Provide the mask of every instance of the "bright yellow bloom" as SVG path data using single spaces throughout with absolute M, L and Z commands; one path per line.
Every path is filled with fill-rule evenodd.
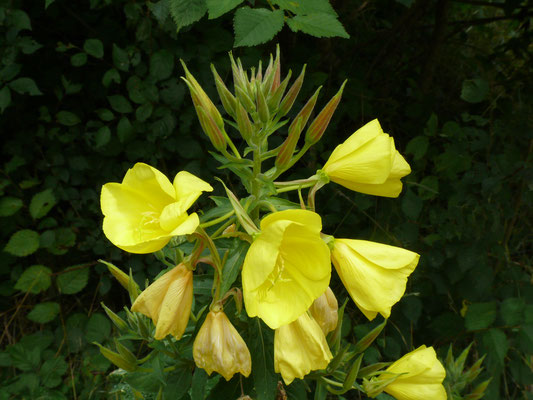
M 144 163 L 138 163 L 127 171 L 122 183 L 107 183 L 102 187 L 101 198 L 101 207 L 104 215 L 103 230 L 106 236 L 114 245 L 128 252 L 141 254 L 155 252 L 162 248 L 175 236 L 193 233 L 199 224 L 199 219 L 196 213 L 188 215 L 187 211 L 203 192 L 214 190 L 208 183 L 185 171 L 181 171 L 176 175 L 173 184 L 158 170 Z
M 193 346 L 193 357 L 197 366 L 204 369 L 209 375 L 214 371 L 222 375 L 226 380 L 230 380 L 235 373 L 239 372 L 247 378 L 251 371 L 251 355 L 244 341 L 237 331 L 233 326 L 223 311 L 210 311 L 207 316 L 196 337 Z
M 367 318 L 372 321 L 379 312 L 385 318 L 390 317 L 391 307 L 400 300 L 405 291 L 407 278 L 413 271 L 418 263 L 419 255 L 413 252 L 400 248 L 368 241 L 344 239 L 335 239 L 332 254 L 332 260 L 339 276 L 354 302 Z
M 326 173 L 330 180 L 355 191 L 367 194 L 389 197 L 398 197 L 402 189 L 402 183 L 400 179 L 411 172 L 409 165 L 396 149 L 393 140 L 388 134 L 384 133 L 377 119 L 375 119 L 358 130 L 343 143 L 337 146 L 324 166 L 322 171 Z
M 156 326 L 155 339 L 163 339 L 170 333 L 179 340 L 185 331 L 189 319 L 193 297 L 193 276 L 192 271 L 187 269 L 182 263 L 160 277 L 141 293 L 137 298 L 131 308 L 132 311 L 139 312 L 151 318 Z
M 320 216 L 314 212 L 303 210 L 286 210 L 270 214 L 261 221 L 261 231 L 248 250 L 244 263 L 242 273 L 243 296 L 247 312 L 250 317 L 259 316 L 271 329 L 276 329 L 295 320 L 309 308 L 315 299 L 322 295 L 328 286 L 331 274 L 330 251 L 319 235 L 322 227 Z
M 424 345 L 405 355 L 390 366 L 378 377 L 364 383 L 365 389 L 376 387 L 380 389 L 374 393 L 367 393 L 372 397 L 376 396 L 382 390 L 400 400 L 447 400 L 447 395 L 445 389 L 442 383 L 445 377 L 446 373 L 444 368 L 436 356 L 435 350 L 431 347 L 428 348 Z M 379 383 L 393 378 L 397 377 L 382 389 L 383 385 Z
M 325 293 L 315 300 L 309 310 L 311 314 L 322 330 L 325 336 L 336 328 L 338 321 L 338 302 L 333 292 L 329 286 Z
M 303 379 L 303 377 L 311 371 L 318 370 L 326 368 L 332 358 L 332 355 L 323 332 L 317 322 L 310 317 L 305 311 L 298 319 L 291 323 L 275 330 L 274 345 L 274 368 L 276 373 L 281 373 L 284 382 L 288 385 L 296 378 Z

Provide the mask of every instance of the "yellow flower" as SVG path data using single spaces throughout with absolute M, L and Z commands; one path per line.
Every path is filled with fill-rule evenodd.
M 315 300 L 309 310 L 311 314 L 322 330 L 325 336 L 336 328 L 338 321 L 338 302 L 332 290 L 328 287 L 325 293 Z
M 233 326 L 223 311 L 210 311 L 207 316 L 196 337 L 193 346 L 193 354 L 194 360 L 197 366 L 204 369 L 209 375 L 214 371 L 222 375 L 226 380 L 230 380 L 235 373 L 239 372 L 247 378 L 251 371 L 251 355 L 244 341 L 237 331 Z
M 288 385 L 296 378 L 301 379 L 312 370 L 318 370 L 326 368 L 332 358 L 332 355 L 320 326 L 305 311 L 298 319 L 291 323 L 283 326 L 275 330 L 274 345 L 274 368 L 276 373 L 281 373 L 284 382 Z
M 400 300 L 405 291 L 407 278 L 413 271 L 419 261 L 419 254 L 400 248 L 368 241 L 344 239 L 335 239 L 332 254 L 332 260 L 339 276 L 354 302 L 367 318 L 372 321 L 379 312 L 385 318 L 390 317 L 391 307 Z
M 363 385 L 370 396 L 374 397 L 383 390 L 387 393 L 393 396 L 398 400 L 447 400 L 447 395 L 445 389 L 442 383 L 445 377 L 446 373 L 444 368 L 436 356 L 435 350 L 431 347 L 428 348 L 424 345 L 405 355 L 390 366 L 378 377 L 365 382 Z M 392 383 L 385 384 L 388 379 L 392 380 Z M 385 382 L 384 389 L 382 382 Z M 374 388 L 378 388 L 372 392 Z
M 141 293 L 137 298 L 131 308 L 132 311 L 139 312 L 151 318 L 156 326 L 155 339 L 162 339 L 171 334 L 179 340 L 183 334 L 186 328 L 189 319 L 193 297 L 193 276 L 192 271 L 187 269 L 182 263 L 160 277 Z
M 310 307 L 314 300 L 324 293 L 329 283 L 331 274 L 330 252 L 328 246 L 321 240 L 320 233 L 322 226 L 320 216 L 314 212 L 303 210 L 286 210 L 270 214 L 261 221 L 261 231 L 250 247 L 245 259 L 242 272 L 243 296 L 247 312 L 250 317 L 258 316 L 273 330 L 294 321 Z
M 375 119 L 358 130 L 343 143 L 337 146 L 324 166 L 322 171 L 326 173 L 330 180 L 355 191 L 367 194 L 389 197 L 398 197 L 402 189 L 402 183 L 400 179 L 411 172 L 409 165 L 396 149 L 393 140 L 388 134 L 384 133 L 377 119 Z
M 188 215 L 187 211 L 203 191 L 212 191 L 213 189 L 208 183 L 185 171 L 181 171 L 176 175 L 173 184 L 158 170 L 144 163 L 138 163 L 127 171 L 122 183 L 107 183 L 102 187 L 101 198 L 101 207 L 104 215 L 103 230 L 108 239 L 119 248 L 132 253 L 151 253 L 161 249 L 175 236 L 193 233 L 199 224 L 199 219 L 196 213 Z

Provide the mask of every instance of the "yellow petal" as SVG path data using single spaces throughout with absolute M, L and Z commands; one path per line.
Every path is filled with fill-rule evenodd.
M 213 191 L 213 187 L 206 182 L 192 174 L 186 171 L 180 171 L 175 177 L 173 182 L 176 198 L 181 200 L 183 209 L 186 210 L 192 206 L 192 205 L 204 191 L 209 192 Z
M 386 197 L 395 198 L 399 196 L 402 190 L 403 185 L 400 179 L 387 179 L 384 183 L 380 184 L 368 184 L 360 183 L 355 181 L 336 178 L 332 181 L 351 190 L 361 193 L 373 195 Z
M 152 202 L 157 203 L 158 208 L 160 208 L 176 199 L 174 188 L 166 176 L 158 170 L 144 163 L 136 163 L 133 168 L 128 170 L 123 180 L 122 184 L 127 187 L 138 192 L 143 195 Z
M 242 273 L 244 302 L 249 316 L 259 316 L 270 328 L 274 329 L 292 322 L 310 307 L 314 300 L 326 290 L 330 280 L 331 270 L 329 258 L 330 254 L 328 246 L 320 238 L 319 233 L 305 225 L 297 223 L 288 223 L 283 220 L 278 220 L 272 223 L 267 224 L 266 228 L 251 246 L 245 259 Z
M 391 307 L 399 301 L 405 291 L 407 279 L 417 265 L 419 258 L 418 254 L 400 248 L 367 241 L 343 239 L 335 239 L 332 255 L 332 261 L 343 283 L 353 300 L 369 320 L 373 319 L 378 312 L 386 318 L 390 316 Z
M 197 214 L 196 213 L 192 213 L 177 227 L 171 232 L 171 235 L 176 236 L 182 235 L 191 234 L 195 231 L 199 224 L 199 218 Z
M 251 371 L 251 355 L 244 341 L 237 331 L 233 326 L 223 311 L 210 311 L 200 329 L 195 339 L 193 346 L 193 357 L 197 366 L 204 369 L 209 375 L 214 371 L 222 375 L 226 380 L 230 380 L 233 375 L 238 372 L 247 377 Z
M 268 229 L 270 225 L 278 221 L 289 221 L 306 226 L 309 231 L 319 233 L 322 228 L 321 217 L 316 213 L 310 211 L 298 209 L 290 209 L 273 213 L 272 213 L 263 218 L 260 225 L 262 231 Z
M 281 373 L 284 382 L 288 385 L 296 378 L 301 379 L 311 371 L 326 368 L 332 356 L 325 337 L 319 325 L 305 312 L 300 317 L 290 324 L 281 327 L 275 330 L 274 347 L 274 366 L 275 372 Z
M 172 231 L 186 220 L 188 216 L 186 212 L 187 208 L 183 208 L 180 203 L 174 202 L 164 207 L 159 218 L 159 221 L 161 229 L 167 232 Z
M 314 319 L 319 325 L 325 335 L 336 328 L 338 321 L 338 302 L 333 292 L 329 286 L 325 293 L 315 300 L 309 310 Z
M 159 310 L 159 314 L 156 326 L 156 330 L 154 338 L 159 340 L 164 338 L 170 333 L 179 340 L 182 336 L 187 326 L 190 314 L 193 298 L 193 286 L 192 282 L 193 272 L 182 266 L 174 268 L 179 270 L 174 276 L 174 280 L 170 284 L 167 289 Z

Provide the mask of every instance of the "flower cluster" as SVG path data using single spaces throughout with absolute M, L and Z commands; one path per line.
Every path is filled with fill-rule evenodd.
M 149 165 L 138 163 L 129 170 L 121 183 L 109 183 L 103 186 L 101 196 L 104 234 L 118 247 L 132 253 L 153 253 L 170 268 L 139 294 L 133 293 L 131 311 L 152 319 L 155 330 L 149 335 L 151 339 L 180 341 L 193 339 L 192 357 L 196 365 L 210 374 L 215 371 L 229 381 L 237 372 L 248 378 L 252 369 L 252 356 L 238 329 L 256 316 L 274 331 L 273 367 L 287 385 L 315 371 L 323 377 L 344 365 L 338 344 L 342 311 L 331 288 L 332 265 L 354 303 L 369 321 L 379 314 L 388 319 L 392 308 L 404 295 L 408 278 L 417 266 L 420 255 L 408 250 L 370 241 L 334 237 L 322 232 L 322 218 L 315 210 L 315 193 L 331 181 L 359 193 L 396 198 L 402 190 L 401 178 L 410 173 L 409 165 L 395 147 L 394 140 L 384 132 L 376 119 L 368 123 L 335 148 L 325 165 L 310 178 L 281 183 L 276 179 L 298 161 L 309 148 L 320 140 L 340 100 L 344 86 L 307 126 L 318 98 L 318 90 L 289 124 L 287 139 L 276 149 L 268 151 L 268 137 L 283 126 L 301 87 L 305 69 L 288 90 L 289 77 L 281 81 L 279 52 L 263 73 L 261 66 L 247 75 L 239 60 L 231 59 L 236 94 L 229 91 L 213 67 L 216 86 L 226 113 L 233 119 L 253 159 L 242 156 L 226 132 L 227 125 L 215 105 L 185 66 L 187 84 L 202 128 L 227 167 L 242 179 L 250 197 L 241 200 L 225 186 L 227 201 L 220 211 L 207 213 L 201 221 L 197 213 L 188 211 L 203 192 L 213 191 L 211 185 L 188 172 L 178 172 L 172 184 L 164 174 Z M 432 348 L 422 346 L 394 363 L 385 370 L 364 378 L 362 386 L 352 384 L 358 373 L 350 372 L 352 383 L 339 383 L 344 389 L 361 388 L 371 397 L 384 391 L 401 400 L 447 398 L 442 385 L 444 371 Z M 212 300 L 201 309 L 192 287 L 199 264 L 212 266 Z M 238 258 L 217 248 L 219 238 L 248 245 L 238 280 L 239 266 L 228 266 L 229 261 Z M 274 196 L 292 190 L 300 192 L 300 203 L 281 209 Z M 113 272 L 127 288 L 132 279 L 114 267 Z M 361 353 L 378 334 L 363 339 L 356 347 Z M 223 310 L 232 298 L 235 304 L 235 316 Z M 193 244 L 185 249 L 176 237 L 184 236 Z M 262 171 L 262 163 L 274 157 L 270 170 Z M 306 129 L 305 141 L 298 151 L 299 136 Z M 301 191 L 308 188 L 309 192 L 307 204 L 302 200 Z M 249 319 L 240 313 L 242 301 Z M 328 367 L 334 357 L 339 358 L 334 367 Z

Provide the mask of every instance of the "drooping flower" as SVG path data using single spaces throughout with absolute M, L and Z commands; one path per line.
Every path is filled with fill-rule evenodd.
M 322 295 L 328 286 L 331 274 L 330 253 L 328 246 L 319 238 L 322 226 L 320 216 L 314 212 L 303 210 L 286 210 L 270 214 L 261 221 L 261 231 L 250 247 L 245 259 L 242 272 L 243 296 L 247 312 L 250 317 L 259 316 L 272 330 L 295 320 L 309 308 L 315 299 Z
M 287 325 L 282 326 L 275 330 L 274 345 L 274 368 L 276 373 L 281 373 L 284 382 L 288 385 L 296 378 L 301 379 L 311 371 L 318 370 L 326 368 L 332 358 L 332 355 L 323 332 L 317 322 L 309 316 L 308 312 L 304 312 L 298 319 Z
M 332 181 L 355 191 L 367 194 L 389 197 L 398 197 L 402 189 L 401 178 L 409 174 L 411 170 L 408 164 L 400 153 L 395 148 L 394 141 L 388 134 L 384 133 L 377 119 L 375 119 L 358 130 L 343 143 L 337 146 L 328 159 L 322 170 Z
M 180 264 L 160 277 L 141 293 L 137 298 L 131 308 L 132 311 L 139 312 L 151 318 L 156 326 L 155 339 L 162 339 L 171 334 L 179 340 L 182 336 L 186 328 L 189 319 L 193 297 L 193 273 L 182 264 Z
M 199 219 L 196 213 L 187 214 L 187 211 L 203 192 L 214 190 L 208 183 L 185 171 L 181 171 L 176 175 L 173 184 L 158 170 L 144 163 L 136 163 L 133 168 L 129 169 L 121 183 L 107 183 L 102 187 L 101 198 L 101 207 L 104 215 L 103 230 L 106 236 L 114 245 L 128 252 L 141 254 L 155 252 L 162 248 L 175 236 L 193 233 L 199 224 Z
M 325 293 L 323 294 L 314 301 L 309 310 L 311 314 L 322 330 L 325 336 L 336 328 L 338 321 L 338 302 L 331 288 L 328 286 Z
M 369 396 L 374 397 L 383 391 L 393 396 L 398 400 L 446 400 L 447 396 L 446 391 L 442 383 L 445 377 L 446 372 L 443 366 L 437 358 L 434 348 L 423 345 L 415 350 L 405 355 L 391 365 L 380 375 L 368 381 L 363 381 L 363 386 Z
M 407 278 L 413 271 L 418 263 L 419 255 L 411 251 L 396 247 L 368 241 L 344 239 L 335 239 L 332 254 L 332 260 L 339 276 L 354 302 L 367 318 L 371 321 L 379 313 L 387 319 L 390 315 L 392 306 L 400 300 L 405 291 Z
M 222 375 L 226 380 L 230 380 L 234 374 L 238 372 L 248 378 L 251 371 L 251 356 L 245 342 L 231 323 L 223 311 L 210 311 L 207 316 L 196 337 L 193 346 L 193 357 L 197 366 L 204 369 L 209 375 L 214 371 Z

